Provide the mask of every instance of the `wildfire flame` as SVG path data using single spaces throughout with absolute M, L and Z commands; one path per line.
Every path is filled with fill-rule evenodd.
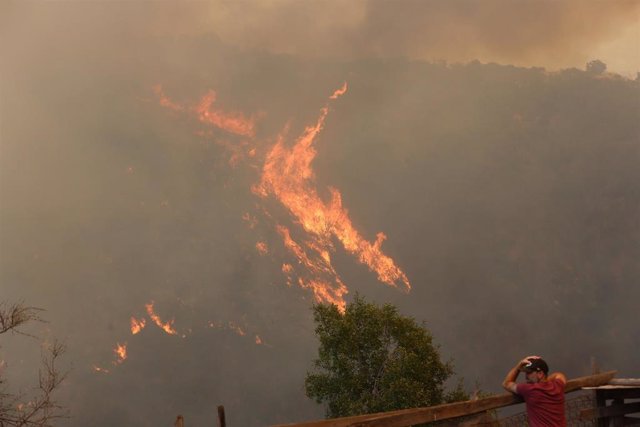
M 195 109 L 201 122 L 208 123 L 234 134 L 253 137 L 255 133 L 254 128 L 255 124 L 253 118 L 247 118 L 241 113 L 228 113 L 221 110 L 213 109 L 213 105 L 216 99 L 216 93 L 210 90 L 201 100 Z
M 347 92 L 347 83 L 345 82 L 341 88 L 337 90 L 331 95 L 329 99 L 336 99 L 343 95 Z
M 345 82 L 342 87 L 334 91 L 320 111 L 319 117 L 314 124 L 307 126 L 290 147 L 287 143 L 288 127 L 276 137 L 275 144 L 269 149 L 262 165 L 260 182 L 252 188 L 253 193 L 263 199 L 273 197 L 286 208 L 295 223 L 302 228 L 301 236 L 292 233 L 288 227 L 275 224 L 285 247 L 305 270 L 296 273 L 298 285 L 312 291 L 316 301 L 333 303 L 343 310 L 346 304 L 344 297 L 349 291 L 331 264 L 331 253 L 335 251 L 334 240 L 340 242 L 345 250 L 376 274 L 379 281 L 407 292 L 412 288 L 407 277 L 391 258 L 383 253 L 381 247 L 386 237 L 384 233 L 378 233 L 374 242 L 368 242 L 356 229 L 343 205 L 341 193 L 336 188 L 329 188 L 330 200 L 323 201 L 316 186 L 312 163 L 317 153 L 315 144 L 328 116 L 330 103 L 345 94 L 349 88 Z M 248 117 L 240 113 L 229 113 L 212 107 L 217 99 L 214 91 L 209 91 L 192 110 L 202 123 L 214 126 L 233 134 L 247 138 L 256 145 L 255 132 L 256 116 Z M 175 111 L 179 111 L 179 105 L 175 104 L 164 95 L 161 86 L 156 86 L 160 104 Z M 287 283 L 293 283 L 294 267 L 290 264 L 283 264 L 282 271 L 287 277 Z M 242 216 L 252 229 L 257 222 L 248 213 Z M 248 143 L 244 140 L 231 150 L 233 158 L 237 160 L 238 147 Z M 255 246 L 261 254 L 266 253 L 266 244 L 259 243 Z M 247 149 L 251 158 L 256 158 L 255 146 Z
M 241 337 L 247 336 L 247 339 L 254 335 L 254 340 L 257 345 L 265 344 L 257 334 L 247 335 L 247 325 L 242 326 L 234 321 L 223 322 L 219 321 L 208 321 L 207 326 L 211 328 L 217 328 L 230 331 Z M 152 321 L 169 335 L 177 335 L 177 331 L 173 327 L 174 319 L 164 323 L 161 318 L 155 313 L 154 306 L 154 301 L 151 302 L 145 305 L 147 313 Z M 121 365 L 128 357 L 127 342 L 123 343 L 117 342 L 113 352 L 116 358 L 112 363 L 115 366 Z M 136 336 L 147 324 L 146 320 L 143 318 L 138 319 L 134 316 L 130 317 L 131 333 Z M 92 368 L 94 372 L 109 374 L 110 370 L 93 364 Z M 194 331 L 190 328 L 186 328 L 181 336 L 184 339 Z M 0 372 L 4 366 L 4 361 L 0 359 Z
M 183 111 L 185 108 L 182 106 L 173 102 L 165 95 L 163 90 L 162 85 L 158 84 L 153 87 L 153 90 L 158 97 L 160 105 L 166 108 L 168 108 L 174 111 Z
M 154 308 L 154 301 L 152 301 L 145 305 L 146 310 L 149 317 L 156 325 L 162 329 L 168 334 L 173 335 L 177 335 L 177 331 L 173 328 L 174 318 L 167 322 L 163 322 L 159 316 L 155 313 Z
M 266 243 L 264 242 L 257 242 L 255 246 L 258 252 L 262 255 L 266 255 L 268 252 L 268 248 Z
M 230 321 L 229 323 L 228 321 L 228 327 L 238 335 L 241 336 L 245 336 L 246 334 L 244 330 L 238 325 L 235 323 Z
M 343 206 L 340 192 L 334 188 L 329 188 L 331 199 L 327 204 L 321 200 L 315 185 L 315 175 L 311 165 L 317 153 L 313 145 L 324 125 L 329 109 L 328 103 L 320 110 L 320 115 L 315 124 L 306 128 L 290 149 L 286 147 L 284 133 L 279 136 L 276 143 L 267 155 L 260 184 L 254 188 L 254 193 L 264 198 L 272 194 L 284 205 L 295 219 L 306 231 L 309 239 L 305 244 L 305 249 L 293 241 L 288 230 L 282 226 L 278 229 L 286 246 L 309 270 L 321 273 L 320 277 L 331 277 L 332 283 L 316 278 L 306 281 L 301 279 L 300 284 L 313 290 L 316 300 L 332 302 L 343 308 L 345 304 L 343 297 L 348 291 L 331 265 L 329 254 L 334 249 L 331 241 L 332 237 L 337 238 L 348 252 L 353 254 L 372 271 L 376 273 L 380 282 L 409 291 L 410 285 L 408 278 L 395 264 L 391 258 L 382 253 L 381 245 L 386 237 L 383 233 L 378 233 L 376 241 L 372 243 L 365 240 L 355 228 Z M 346 83 L 342 88 L 335 91 L 329 99 L 336 99 L 347 91 Z
M 127 358 L 127 344 L 125 343 L 123 344 L 117 343 L 115 348 L 113 350 L 116 356 L 116 360 L 113 364 L 120 364 L 124 362 Z
M 255 228 L 257 224 L 257 220 L 256 218 L 252 216 L 247 212 L 248 213 L 243 214 L 242 218 L 248 225 L 250 229 L 254 229 Z
M 142 319 L 137 319 L 133 317 L 132 316 L 130 320 L 131 328 L 131 332 L 134 336 L 135 335 L 141 331 L 146 325 L 146 321 L 143 317 Z

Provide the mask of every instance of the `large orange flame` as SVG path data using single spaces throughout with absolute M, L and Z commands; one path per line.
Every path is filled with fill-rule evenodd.
M 326 272 L 330 271 L 342 286 L 332 289 L 324 283 L 314 280 L 306 284 L 312 287 L 317 299 L 334 302 L 346 292 L 330 264 L 329 254 L 333 249 L 331 242 L 332 237 L 336 237 L 347 251 L 357 256 L 359 261 L 377 274 L 379 280 L 389 285 L 410 291 L 410 284 L 408 278 L 395 264 L 391 258 L 382 253 L 381 245 L 386 236 L 379 232 L 375 243 L 367 242 L 355 228 L 342 204 L 341 193 L 336 189 L 330 187 L 331 200 L 327 203 L 322 201 L 315 186 L 314 173 L 311 164 L 316 155 L 314 143 L 322 129 L 329 111 L 328 104 L 321 109 L 319 118 L 314 125 L 307 127 L 291 148 L 286 148 L 284 135 L 281 135 L 267 156 L 260 185 L 255 188 L 254 192 L 262 197 L 273 195 L 287 208 L 297 222 L 304 228 L 311 240 L 306 244 L 306 248 L 316 253 L 318 259 L 311 261 L 305 251 L 299 246 L 293 246 L 289 234 L 280 230 L 287 248 L 296 255 L 299 261 L 311 269 L 318 268 Z M 330 99 L 335 99 L 346 92 L 346 85 L 333 93 Z
M 407 277 L 391 258 L 382 252 L 381 246 L 386 237 L 384 233 L 378 233 L 375 242 L 369 242 L 356 230 L 343 204 L 340 192 L 334 188 L 329 188 L 330 200 L 325 201 L 319 196 L 312 163 L 316 155 L 315 144 L 328 116 L 330 103 L 346 93 L 348 88 L 345 82 L 342 87 L 334 91 L 325 105 L 320 110 L 319 116 L 315 123 L 306 127 L 300 136 L 296 138 L 292 146 L 287 145 L 288 127 L 280 134 L 266 156 L 260 181 L 252 190 L 261 198 L 273 197 L 287 209 L 295 222 L 301 226 L 303 233 L 294 239 L 290 230 L 279 224 L 277 229 L 287 249 L 305 270 L 297 272 L 297 280 L 293 279 L 294 269 L 291 264 L 283 264 L 282 270 L 289 284 L 296 282 L 300 286 L 311 290 L 316 301 L 333 303 L 343 310 L 345 306 L 344 296 L 349 292 L 331 264 L 331 253 L 335 251 L 333 241 L 338 240 L 347 252 L 352 254 L 384 283 L 408 292 L 411 287 Z M 212 125 L 233 134 L 248 138 L 255 143 L 255 116 L 248 117 L 240 113 L 229 113 L 212 107 L 216 99 L 216 93 L 210 90 L 192 110 L 202 123 Z M 157 93 L 163 106 L 178 112 L 178 105 L 170 101 L 158 86 Z M 248 213 L 242 217 L 253 228 L 256 222 Z M 259 253 L 266 253 L 266 246 L 256 245 Z M 233 158 L 237 160 L 238 145 L 232 150 Z M 246 152 L 255 157 L 255 147 Z
M 344 296 L 348 291 L 347 287 L 343 284 L 335 270 L 328 259 L 320 255 L 316 249 L 311 258 L 304 249 L 291 238 L 289 229 L 283 226 L 278 226 L 277 229 L 283 239 L 284 245 L 311 274 L 311 278 L 307 279 L 302 277 L 298 278 L 299 287 L 311 289 L 317 302 L 329 302 L 337 305 L 341 310 L 345 308 Z M 282 270 L 287 274 L 291 272 L 291 266 L 286 263 Z

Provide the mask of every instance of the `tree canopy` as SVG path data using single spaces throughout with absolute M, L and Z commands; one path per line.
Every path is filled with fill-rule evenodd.
M 449 393 L 445 392 L 444 382 L 454 374 L 452 361 L 443 362 L 430 333 L 413 318 L 400 315 L 395 307 L 390 304 L 380 306 L 367 302 L 358 294 L 342 313 L 334 304 L 318 304 L 314 306 L 315 331 L 320 341 L 318 357 L 314 362 L 315 370 L 307 373 L 305 384 L 307 396 L 327 405 L 327 416 L 331 418 L 415 407 L 423 407 L 466 398 L 461 386 Z

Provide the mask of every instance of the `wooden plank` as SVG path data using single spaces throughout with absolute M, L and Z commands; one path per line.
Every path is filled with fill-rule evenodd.
M 378 426 L 391 427 L 403 427 L 421 423 L 437 421 L 471 415 L 489 410 L 520 403 L 522 399 L 510 393 L 506 393 L 477 400 L 458 402 L 430 407 L 408 409 L 372 414 L 332 419 L 295 424 L 280 425 L 275 427 L 374 427 Z M 603 373 L 578 378 L 568 381 L 565 387 L 565 393 L 573 391 L 589 386 L 596 386 L 605 384 L 612 379 L 617 371 L 610 371 Z
M 219 427 L 226 427 L 226 417 L 224 407 L 223 405 L 219 405 L 217 408 L 218 418 L 218 423 Z
M 615 379 L 610 380 L 608 384 L 612 385 L 631 386 L 640 386 L 640 378 L 621 378 L 617 379 L 613 378 Z
M 614 377 L 617 371 L 608 371 L 603 373 L 587 376 L 581 377 L 568 381 L 565 387 L 565 393 L 571 392 L 584 387 L 594 387 L 606 384 Z
M 606 399 L 603 394 L 600 390 L 596 390 L 596 403 L 597 407 L 602 407 L 606 406 Z M 604 419 L 599 419 L 595 417 L 595 413 L 591 416 L 591 419 L 596 419 L 597 421 L 597 427 L 608 427 L 608 420 Z M 595 411 L 595 408 L 591 408 L 594 410 Z

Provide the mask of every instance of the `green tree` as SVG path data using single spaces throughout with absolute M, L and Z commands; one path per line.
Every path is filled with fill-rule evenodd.
M 343 314 L 334 304 L 319 304 L 314 306 L 315 331 L 320 341 L 319 356 L 314 362 L 315 369 L 307 374 L 305 382 L 306 394 L 317 402 L 326 404 L 329 418 L 435 405 L 448 401 L 467 399 L 460 382 L 456 389 L 449 393 L 445 392 L 444 383 L 454 374 L 452 363 L 443 361 L 429 331 L 411 318 L 400 315 L 395 307 L 389 304 L 381 306 L 368 302 L 356 294 L 354 301 L 348 304 Z

